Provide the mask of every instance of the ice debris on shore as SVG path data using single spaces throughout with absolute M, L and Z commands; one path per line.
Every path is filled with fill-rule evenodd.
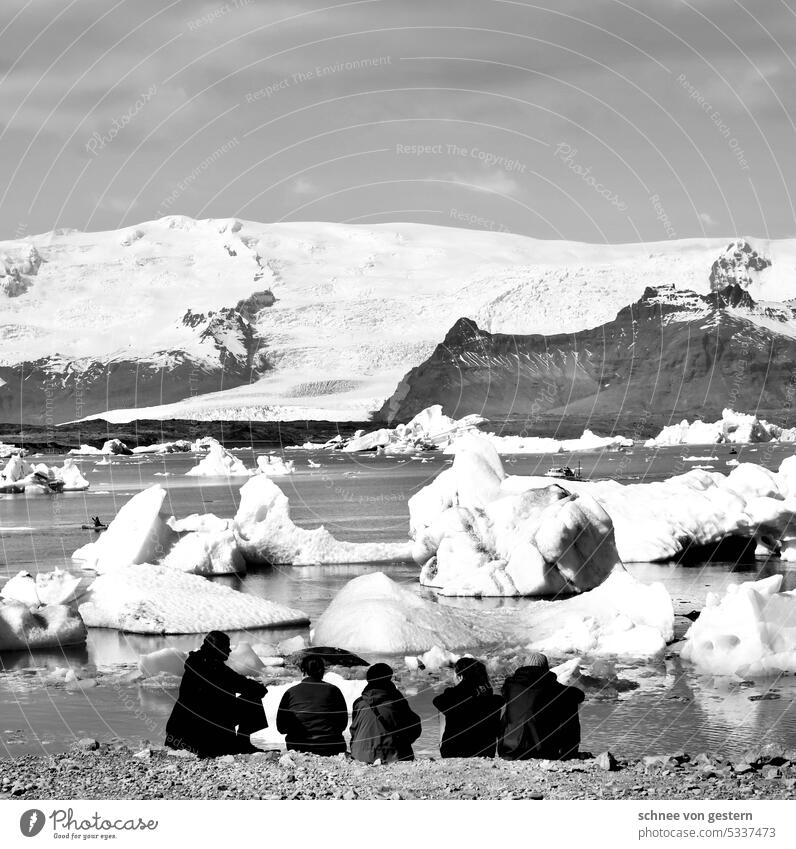
M 701 671 L 715 675 L 736 675 L 747 677 L 796 673 L 796 591 L 780 592 L 783 575 L 775 575 L 761 580 L 729 586 L 723 596 L 708 592 L 705 606 L 686 634 L 681 657 L 693 663 Z
M 303 612 L 208 581 L 203 578 L 163 566 L 141 564 L 134 567 L 117 569 L 98 576 L 89 587 L 85 601 L 79 607 L 80 614 L 88 627 L 115 628 L 124 632 L 152 634 L 177 634 L 200 633 L 212 630 L 235 630 L 306 625 L 309 620 Z
M 685 419 L 678 424 L 664 427 L 657 436 L 646 441 L 645 447 L 658 447 L 694 444 L 733 443 L 737 444 L 768 442 L 772 441 L 787 442 L 796 442 L 796 428 L 783 428 L 759 418 L 755 415 L 738 413 L 726 407 L 723 411 L 721 420 L 714 422 L 707 422 L 697 419 L 690 423 Z
M 312 530 L 300 528 L 291 520 L 288 499 L 276 484 L 264 475 L 255 475 L 240 489 L 240 503 L 234 519 L 235 538 L 246 561 L 250 563 L 278 565 L 282 564 L 299 565 L 377 562 L 387 562 L 410 559 L 410 543 L 357 543 L 338 540 L 322 526 Z
M 489 596 L 554 595 L 558 593 L 587 590 L 599 585 L 616 568 L 622 568 L 609 515 L 588 493 L 577 494 L 546 479 L 526 492 L 509 492 L 502 463 L 493 445 L 488 440 L 473 437 L 459 445 L 453 464 L 409 500 L 410 533 L 414 540 L 412 555 L 422 567 L 420 583 L 437 588 L 442 595 Z

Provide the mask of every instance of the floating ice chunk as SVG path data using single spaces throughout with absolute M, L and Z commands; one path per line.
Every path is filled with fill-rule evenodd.
M 83 491 L 88 489 L 90 484 L 88 480 L 84 478 L 79 468 L 71 458 L 66 457 L 62 467 L 53 467 L 56 479 L 63 482 L 63 491 Z
M 478 436 L 491 444 L 500 455 L 531 454 L 607 450 L 633 447 L 633 439 L 621 436 L 601 437 L 586 429 L 580 438 L 558 440 L 554 438 L 529 436 L 502 436 L 491 433 L 479 433 Z M 458 439 L 445 448 L 444 454 L 457 454 L 462 447 L 462 441 Z
M 221 531 L 196 531 L 187 533 L 177 541 L 162 561 L 162 565 L 178 569 L 182 571 L 205 576 L 243 573 L 246 569 L 244 558 L 238 549 L 233 531 L 229 528 Z
M 221 444 L 216 438 L 207 436 L 196 439 L 193 443 L 190 444 L 190 450 L 195 452 L 202 451 L 207 451 L 216 446 L 220 446 Z
M 796 671 L 796 592 L 780 592 L 782 575 L 774 575 L 766 579 L 729 586 L 723 597 L 708 592 L 706 603 L 699 617 L 687 631 L 681 657 L 695 664 L 703 672 L 718 675 L 738 674 L 747 677 Z
M 194 513 L 180 519 L 174 517 L 170 517 L 165 521 L 171 529 L 177 533 L 195 532 L 219 533 L 232 528 L 232 520 L 221 518 L 209 513 L 202 514 Z
M 410 543 L 358 543 L 338 541 L 323 526 L 313 530 L 303 529 L 295 525 L 290 518 L 288 499 L 274 482 L 264 475 L 254 475 L 240 490 L 240 503 L 234 521 L 234 531 L 239 548 L 247 562 L 258 564 L 285 564 L 300 565 L 394 561 L 410 558 Z
M 249 476 L 254 473 L 245 467 L 243 463 L 219 444 L 210 445 L 208 453 L 195 467 L 186 472 L 186 476 L 215 477 Z
M 155 676 L 159 674 L 168 674 L 182 677 L 187 652 L 168 647 L 161 650 L 157 650 L 139 657 L 138 666 L 140 672 L 146 678 Z
M 410 531 L 414 537 L 413 556 L 422 565 L 421 584 L 437 587 L 443 595 L 502 596 L 533 595 L 553 595 L 568 590 L 585 590 L 596 586 L 621 564 L 615 545 L 612 521 L 601 505 L 587 494 L 575 495 L 543 478 L 545 486 L 512 493 L 493 445 L 478 437 L 462 441 L 451 468 L 440 473 L 436 480 L 409 499 Z
M 738 413 L 730 409 L 725 409 L 722 414 L 722 419 L 711 424 L 697 419 L 691 423 L 684 419 L 678 424 L 664 427 L 658 436 L 645 442 L 646 447 L 655 447 L 690 444 L 735 443 L 754 443 L 774 441 L 791 442 L 796 441 L 796 428 L 786 429 L 758 418 L 757 416 Z
M 16 454 L 11 456 L 0 474 L 0 478 L 3 482 L 12 483 L 21 480 L 33 472 L 33 466 L 25 460 L 22 456 Z
M 279 655 L 286 656 L 303 650 L 307 647 L 307 643 L 303 636 L 299 635 L 281 641 L 276 648 L 276 653 Z
M 176 441 L 147 445 L 149 446 L 139 446 L 132 449 L 133 454 L 166 454 L 192 451 L 192 444 L 186 440 L 174 440 Z
M 132 455 L 132 450 L 123 442 L 117 438 L 107 440 L 103 445 L 101 451 L 102 454 L 111 455 Z
M 29 572 L 21 571 L 7 582 L 0 593 L 1 598 L 11 601 L 18 601 L 29 606 L 66 604 L 76 599 L 81 579 L 64 570 L 56 569 L 49 573 L 39 573 L 34 577 Z
M 107 529 L 97 540 L 80 548 L 73 553 L 72 558 L 85 568 L 101 573 L 116 568 L 158 560 L 171 546 L 176 538 L 174 531 L 168 526 L 160 513 L 167 492 L 160 485 L 153 485 L 134 496 L 122 507 Z
M 79 606 L 80 612 L 89 627 L 116 628 L 124 632 L 161 634 L 199 633 L 213 630 L 236 630 L 306 624 L 309 618 L 302 611 L 290 608 L 210 582 L 204 578 L 164 567 L 146 564 L 117 569 L 97 577 L 89 588 L 88 600 Z
M 70 455 L 100 455 L 104 452 L 100 449 L 87 444 L 82 444 L 76 449 L 70 449 L 67 453 Z
M 294 461 L 290 460 L 286 461 L 276 455 L 261 455 L 257 457 L 257 465 L 259 473 L 271 476 L 282 476 L 294 473 Z
M 232 650 L 229 657 L 226 662 L 229 667 L 240 674 L 248 676 L 257 676 L 266 665 L 263 661 L 254 651 L 250 643 L 246 642 L 239 642 Z
M 460 658 L 460 655 L 446 650 L 438 646 L 434 646 L 417 658 L 422 663 L 426 670 L 432 671 L 451 666 Z
M 86 627 L 80 615 L 70 605 L 56 604 L 33 607 L 14 601 L 0 602 L 0 651 L 40 649 L 83 644 L 86 640 Z
M 499 638 L 499 634 L 482 625 L 478 617 L 466 611 L 450 609 L 421 598 L 415 593 L 397 584 L 381 572 L 356 577 L 340 590 L 317 622 L 313 636 L 313 644 L 341 646 L 351 651 L 404 655 L 424 652 L 436 646 L 449 650 Z

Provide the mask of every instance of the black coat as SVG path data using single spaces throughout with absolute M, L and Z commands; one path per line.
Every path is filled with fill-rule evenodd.
M 290 688 L 283 694 L 277 713 L 277 730 L 286 736 L 287 749 L 324 755 L 335 755 L 347 751 L 343 733 L 348 723 L 348 709 L 343 695 L 339 688 L 327 682 L 305 678 L 298 684 Z
M 536 667 L 522 667 L 505 680 L 502 692 L 506 703 L 498 752 L 501 757 L 509 759 L 523 759 L 536 758 L 559 759 L 571 756 L 577 753 L 580 740 L 580 727 L 577 708 L 584 698 L 583 692 L 577 688 L 561 685 L 553 672 Z
M 433 699 L 433 704 L 445 717 L 445 728 L 440 748 L 442 758 L 461 757 L 494 757 L 498 738 L 501 728 L 501 712 L 504 702 L 502 697 L 493 693 L 492 689 L 484 686 L 476 687 L 466 681 L 462 681 L 455 686 L 447 688 Z
M 190 653 L 186 661 L 178 697 L 166 726 L 166 746 L 176 749 L 188 749 L 202 758 L 253 751 L 248 734 L 267 726 L 262 700 L 268 690 L 264 685 L 239 674 L 227 666 L 220 655 L 213 649 L 200 649 Z
M 378 759 L 383 763 L 414 759 L 412 744 L 421 734 L 421 718 L 410 709 L 407 701 L 391 681 L 389 684 L 368 684 L 353 705 L 351 728 L 351 754 L 354 759 L 370 764 Z

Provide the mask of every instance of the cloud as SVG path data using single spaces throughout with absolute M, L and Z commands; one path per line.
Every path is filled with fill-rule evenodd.
M 718 222 L 707 212 L 702 212 L 698 215 L 700 222 L 706 226 L 711 227 L 717 226 Z

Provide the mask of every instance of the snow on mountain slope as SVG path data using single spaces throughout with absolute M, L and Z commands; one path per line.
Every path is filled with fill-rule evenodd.
M 70 419 L 114 409 L 116 421 L 140 417 L 340 418 L 363 419 L 389 397 L 404 374 L 427 358 L 457 318 L 468 315 L 490 333 L 569 333 L 606 323 L 649 287 L 674 286 L 707 294 L 719 259 L 722 282 L 736 274 L 756 300 L 775 301 L 796 297 L 796 241 L 750 240 L 748 252 L 723 238 L 612 246 L 536 240 L 516 235 L 409 224 L 358 226 L 324 223 L 261 224 L 231 219 L 198 221 L 172 216 L 121 230 L 101 233 L 62 231 L 0 244 L 0 307 L 0 377 L 11 385 L 25 364 L 34 364 L 35 381 L 53 380 L 66 369 L 82 368 L 103 391 L 88 392 L 82 380 L 82 410 Z M 276 300 L 241 313 L 240 304 L 257 292 L 271 292 Z M 13 397 L 4 404 L 0 385 L 0 418 L 15 418 L 16 405 L 36 409 Z M 149 369 L 139 392 L 132 362 Z M 237 363 L 232 373 L 223 365 L 231 356 Z M 124 380 L 111 367 L 123 362 Z M 189 385 L 196 370 L 207 378 Z M 180 379 L 169 375 L 177 362 Z M 202 329 L 192 320 L 204 315 Z

